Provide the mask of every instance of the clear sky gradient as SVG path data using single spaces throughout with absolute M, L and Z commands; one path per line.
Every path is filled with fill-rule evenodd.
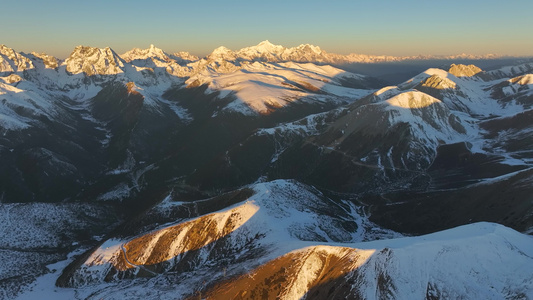
M 112 48 L 120 54 L 135 47 L 148 48 L 151 43 L 168 52 L 187 51 L 203 57 L 221 44 L 233 50 L 257 44 L 264 40 L 290 47 L 305 43 L 314 44 L 329 52 L 344 54 L 351 53 L 385 55 L 414 55 L 423 54 L 446 55 L 465 53 L 474 54 L 499 54 L 533 56 L 533 0 L 464 0 L 460 1 L 398 0 L 359 1 L 355 0 L 307 1 L 276 0 L 264 1 L 221 0 L 185 1 L 94 0 L 90 1 L 72 0 L 22 0 L 18 1 L 2 1 L 0 7 L 0 18 L 2 25 L 0 32 L 0 43 L 23 52 L 44 52 L 62 58 L 67 57 L 76 45 Z

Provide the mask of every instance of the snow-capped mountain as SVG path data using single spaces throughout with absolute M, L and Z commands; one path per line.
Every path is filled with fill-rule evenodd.
M 533 63 L 529 62 L 525 62 L 517 65 L 503 67 L 498 69 L 485 72 L 482 74 L 480 74 L 483 79 L 487 80 L 494 80 L 514 77 L 522 75 L 529 74 L 533 72 Z
M 255 46 L 243 48 L 234 52 L 226 48 L 224 51 L 228 56 L 225 58 L 255 61 L 282 62 L 290 61 L 295 62 L 328 63 L 328 64 L 361 63 L 392 62 L 414 60 L 424 60 L 441 59 L 448 60 L 471 59 L 490 59 L 499 58 L 500 56 L 491 54 L 487 55 L 473 55 L 463 54 L 447 56 L 433 56 L 429 55 L 407 56 L 400 57 L 396 56 L 354 54 L 342 55 L 333 53 L 329 53 L 317 46 L 308 44 L 302 44 L 295 47 L 287 48 L 280 45 L 275 45 L 266 39 Z M 215 50 L 217 53 L 220 49 Z
M 187 64 L 199 60 L 198 57 L 192 55 L 186 52 L 171 54 L 166 53 L 161 49 L 156 47 L 152 44 L 149 49 L 143 49 L 135 48 L 121 55 L 121 58 L 135 66 L 142 68 L 148 68 L 155 72 L 159 69 L 163 70 L 169 74 L 181 77 L 186 76 L 193 72 L 191 67 L 187 67 Z
M 384 137 L 394 128 L 407 124 L 408 128 L 398 141 L 387 150 L 388 142 L 384 143 L 384 148 L 377 151 L 379 153 L 388 152 L 388 158 L 382 157 L 377 159 L 387 168 L 398 168 L 419 169 L 423 166 L 430 166 L 437 147 L 441 144 L 449 144 L 467 139 L 467 128 L 468 124 L 455 114 L 441 101 L 424 93 L 414 90 L 407 90 L 382 102 L 369 104 L 355 108 L 348 114 L 332 124 L 332 129 L 337 129 L 336 132 L 327 132 L 331 136 L 336 138 L 325 144 L 326 147 L 345 149 L 348 153 L 355 154 L 353 145 L 343 145 L 345 140 L 359 140 L 365 138 L 371 139 L 372 136 Z M 368 149 L 367 155 L 359 153 L 355 157 L 361 157 L 362 162 L 373 158 L 371 153 L 377 149 Z M 413 160 L 419 155 L 426 158 L 413 164 Z M 403 142 L 408 142 L 405 148 L 395 149 Z M 401 156 L 404 155 L 399 163 L 392 156 Z M 341 130 L 341 135 L 337 131 Z
M 342 86 L 351 80 L 362 83 L 366 80 L 364 76 L 350 73 L 328 66 L 319 66 L 311 64 L 282 63 L 273 64 L 256 62 L 252 63 L 244 63 L 236 71 L 222 74 L 214 72 L 202 72 L 190 77 L 185 83 L 191 85 L 206 85 L 209 89 L 236 97 L 223 110 L 239 111 L 247 115 L 253 115 L 258 113 L 265 114 L 286 106 L 295 101 L 306 99 L 321 102 L 335 101 L 335 99 L 349 99 L 358 98 L 367 94 L 368 90 Z
M 166 225 L 130 238 L 115 238 L 107 240 L 71 265 L 76 268 L 61 275 L 58 284 L 71 286 L 55 297 L 68 297 L 74 292 L 83 297 L 112 299 L 128 294 L 157 299 L 196 297 L 200 294 L 209 299 L 229 299 L 245 293 L 253 299 L 261 295 L 284 299 L 322 298 L 326 293 L 330 299 L 358 298 L 379 299 L 386 295 L 403 299 L 431 296 L 452 295 L 469 298 L 468 290 L 474 290 L 488 299 L 496 299 L 504 295 L 528 295 L 532 293 L 530 268 L 533 264 L 531 249 L 533 239 L 503 226 L 489 223 L 479 223 L 419 237 L 402 238 L 396 233 L 378 228 L 357 212 L 356 206 L 348 202 L 331 200 L 316 190 L 291 181 L 278 180 L 273 182 L 253 185 L 247 199 L 222 210 L 205 214 Z M 176 202 L 168 196 L 163 202 L 155 206 L 148 215 L 197 214 L 222 198 L 207 199 L 192 203 Z M 159 274 L 167 274 L 174 284 L 164 289 L 158 288 L 162 283 Z M 280 284 L 273 289 L 269 281 L 279 280 Z M 377 238 L 389 238 L 381 241 L 369 241 Z M 122 285 L 125 280 L 135 284 Z
M 21 72 L 28 69 L 34 68 L 32 61 L 27 57 L 21 54 L 16 52 L 12 49 L 4 45 L 0 45 L 0 73 L 6 73 Z
M 240 295 L 243 299 L 260 293 L 277 298 L 417 298 L 469 298 L 468 288 L 487 298 L 531 296 L 530 273 L 520 271 L 531 267 L 530 238 L 533 228 L 532 85 L 531 62 L 485 71 L 473 65 L 454 64 L 430 68 L 395 86 L 386 86 L 379 79 L 338 68 L 341 63 L 407 60 L 402 58 L 330 54 L 316 46 L 305 45 L 289 48 L 265 42 L 235 51 L 221 46 L 202 59 L 184 52 L 169 54 L 153 45 L 119 55 L 110 48 L 77 47 L 65 61 L 42 53 L 19 53 L 5 46 L 0 46 L 0 219 L 5 226 L 0 251 L 0 298 L 35 298 L 35 293 L 44 293 L 50 298 L 163 298 Z M 401 236 L 426 234 L 443 230 L 433 235 L 390 240 Z M 272 281 L 287 279 L 272 289 Z
M 303 44 L 292 48 L 286 48 L 282 46 L 272 44 L 267 40 L 260 43 L 256 46 L 248 47 L 241 49 L 234 54 L 241 59 L 248 60 L 254 60 L 274 62 L 282 62 L 286 61 L 301 62 L 312 62 L 316 63 L 331 62 L 336 56 L 327 53 L 317 46 L 307 44 Z
M 78 46 L 73 51 L 70 56 L 66 59 L 64 63 L 66 66 L 66 71 L 72 74 L 78 74 L 82 72 L 88 76 L 95 75 L 113 75 L 123 72 L 124 62 L 113 50 L 108 47 L 103 49 L 83 46 Z
M 125 61 L 130 62 L 136 60 L 148 60 L 146 59 L 158 60 L 162 63 L 167 62 L 171 60 L 170 56 L 161 49 L 156 47 L 152 43 L 149 48 L 145 49 L 135 48 L 119 56 L 125 60 Z
M 325 245 L 309 246 L 292 251 L 268 262 L 238 277 L 225 280 L 219 284 L 202 291 L 202 296 L 211 299 L 221 299 L 245 297 L 254 298 L 266 297 L 289 299 L 409 299 L 435 298 L 492 299 L 529 297 L 532 292 L 531 273 L 526 270 L 531 264 L 531 238 L 519 234 L 494 224 L 479 223 L 424 236 L 374 242 L 329 246 Z M 517 276 L 516 280 L 508 281 L 498 279 L 498 274 L 507 279 Z M 272 282 L 277 282 L 273 289 Z M 196 297 L 199 292 L 188 299 Z
M 378 236 L 394 237 L 398 234 L 375 228 L 363 219 L 354 218 L 355 208 L 350 203 L 333 201 L 316 190 L 296 182 L 279 180 L 249 187 L 251 194 L 248 199 L 223 210 L 202 215 L 146 233 L 130 239 L 119 240 L 113 239 L 105 242 L 91 254 L 79 269 L 60 279 L 62 285 L 77 287 L 117 280 L 126 277 L 143 277 L 155 273 L 163 273 L 175 270 L 191 271 L 211 263 L 228 265 L 229 273 L 239 272 L 239 266 L 230 267 L 238 263 L 256 265 L 255 254 L 262 252 L 269 253 L 262 261 L 275 257 L 294 249 L 295 245 L 290 245 L 296 241 L 351 242 L 372 239 Z M 207 199 L 192 203 L 174 203 L 171 198 L 167 198 L 162 203 L 154 207 L 152 214 L 169 214 L 187 211 L 193 215 L 201 212 L 203 207 L 220 199 Z

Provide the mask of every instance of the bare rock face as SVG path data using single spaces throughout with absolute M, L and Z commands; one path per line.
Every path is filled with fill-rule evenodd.
M 474 65 L 452 64 L 448 72 L 456 76 L 457 77 L 470 77 L 482 72 L 482 69 Z
M 6 73 L 21 72 L 25 70 L 35 68 L 32 62 L 29 58 L 22 54 L 17 52 L 10 48 L 4 45 L 0 45 L 0 73 Z
M 15 74 L 8 75 L 10 76 L 5 77 L 4 81 L 9 84 L 11 84 L 19 82 L 23 80 L 20 76 Z
M 123 73 L 124 61 L 112 50 L 108 47 L 101 49 L 83 46 L 79 46 L 75 48 L 70 57 L 65 60 L 67 73 L 68 72 L 73 74 L 84 73 L 89 76 L 94 75 L 107 75 Z
M 31 54 L 37 58 L 37 59 L 42 60 L 44 67 L 50 69 L 54 69 L 58 68 L 59 64 L 59 62 L 57 58 L 53 56 L 49 55 L 45 54 L 47 53 L 42 53 L 32 52 Z

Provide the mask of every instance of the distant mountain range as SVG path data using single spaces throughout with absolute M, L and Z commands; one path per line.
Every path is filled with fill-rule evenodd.
M 494 59 L 498 57 L 389 57 L 330 54 L 311 44 L 288 48 L 266 42 L 236 51 L 221 47 L 202 59 L 184 52 L 169 54 L 155 47 L 135 49 L 119 55 L 110 48 L 77 47 L 65 61 L 43 54 L 18 52 L 0 45 L 0 223 L 0 298 L 101 299 L 143 298 L 150 299 L 246 299 L 269 298 L 292 299 L 474 299 L 533 298 L 533 150 L 533 61 L 525 59 L 514 64 L 485 71 L 476 66 L 455 63 L 456 59 Z M 407 61 L 441 59 L 450 63 L 425 70 L 396 85 L 386 85 L 381 79 L 340 69 L 339 64 Z
M 306 44 L 290 48 L 279 45 L 275 45 L 266 40 L 257 45 L 233 51 L 223 46 L 216 49 L 202 60 L 213 60 L 220 59 L 231 61 L 297 62 L 325 63 L 329 64 L 362 63 L 393 62 L 415 60 L 453 60 L 468 59 L 472 60 L 481 59 L 499 59 L 511 56 L 493 54 L 479 55 L 466 54 L 450 55 L 431 55 L 399 56 L 352 54 L 344 55 L 329 53 L 317 46 Z M 81 56 L 85 57 L 90 54 L 83 51 L 90 51 L 88 47 L 77 46 L 68 58 L 63 61 L 49 55 L 32 52 L 31 54 L 18 53 L 2 44 L 1 48 L 3 58 L 0 62 L 0 72 L 21 71 L 35 67 L 31 61 L 31 57 L 37 58 L 43 61 L 46 66 L 54 68 L 60 64 L 74 61 Z M 111 50 L 101 49 L 102 52 L 112 51 L 106 55 L 117 56 L 128 62 L 150 60 L 155 64 L 154 60 L 168 63 L 173 61 L 181 65 L 201 60 L 200 58 L 187 52 L 181 52 L 169 54 L 152 45 L 147 49 L 135 48 L 121 55 L 117 55 Z M 10 64 L 11 60 L 15 65 Z

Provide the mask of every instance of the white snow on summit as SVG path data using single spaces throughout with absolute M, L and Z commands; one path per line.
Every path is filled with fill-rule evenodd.
M 305 62 L 326 62 L 330 60 L 329 56 L 317 46 L 307 44 L 303 44 L 292 48 L 286 48 L 280 45 L 275 45 L 266 40 L 255 46 L 247 47 L 239 50 L 235 53 L 237 57 L 246 60 L 256 60 L 272 62 L 282 62 L 286 61 Z
M 340 289 L 345 282 L 359 286 L 356 290 L 345 291 L 351 296 L 360 296 L 366 299 L 381 299 L 386 292 L 395 299 L 420 299 L 427 295 L 447 295 L 453 298 L 474 299 L 482 295 L 484 299 L 499 299 L 505 296 L 533 296 L 533 274 L 529 271 L 533 266 L 533 239 L 504 226 L 490 223 L 476 223 L 422 236 L 401 238 L 392 232 L 382 232 L 381 236 L 389 239 L 361 242 L 371 229 L 380 231 L 345 203 L 336 204 L 318 197 L 294 182 L 279 180 L 254 186 L 255 194 L 247 200 L 232 207 L 174 225 L 169 225 L 131 240 L 110 240 L 94 251 L 79 271 L 88 282 L 79 282 L 77 294 L 111 298 L 129 292 L 165 299 L 183 297 L 191 292 L 190 286 L 197 286 L 199 282 L 210 282 L 232 278 L 230 286 L 220 290 L 221 294 L 213 298 L 228 298 L 223 293 L 233 293 L 232 288 L 240 288 L 243 280 L 249 291 L 257 288 L 255 278 L 266 272 L 267 277 L 276 275 L 279 270 L 285 270 L 283 283 L 279 286 L 282 299 L 300 299 L 316 285 L 324 274 L 339 268 L 345 269 L 334 277 Z M 199 269 L 194 272 L 194 276 L 179 281 L 170 288 L 157 289 L 158 276 L 153 272 L 155 263 L 168 270 L 183 259 L 190 260 L 189 253 L 196 248 L 199 257 L 192 260 Z M 154 278 L 144 280 L 135 285 L 106 284 L 104 280 L 113 266 L 120 270 L 136 269 L 135 273 Z M 212 259 L 213 254 L 222 255 L 222 251 L 230 253 L 240 263 L 218 266 L 218 258 Z M 342 222 L 351 219 L 359 223 L 355 232 L 344 231 Z M 259 259 L 246 259 L 255 250 L 267 246 L 268 252 Z M 209 231 L 198 231 L 199 223 L 208 224 Z M 224 238 L 228 240 L 215 247 L 216 240 Z M 290 265 L 280 264 L 288 256 Z M 200 271 L 205 264 L 207 272 Z M 174 205 L 185 205 L 181 202 Z
M 0 45 L 0 74 L 3 73 L 21 72 L 28 69 L 34 68 L 32 61 L 27 57 L 21 54 L 16 52 L 12 49 L 7 47 L 4 45 Z
M 124 64 L 124 60 L 117 55 L 113 50 L 108 47 L 101 49 L 83 46 L 77 46 L 64 63 L 66 66 L 66 71 L 72 74 L 77 74 L 82 72 L 89 76 L 94 75 L 111 75 L 123 73 Z
M 360 79 L 362 76 L 346 72 L 330 66 L 319 66 L 312 64 L 285 63 L 273 64 L 259 62 L 243 63 L 241 68 L 234 72 L 222 73 L 210 71 L 202 72 L 188 79 L 186 84 L 207 84 L 210 89 L 222 92 L 223 97 L 229 94 L 235 95 L 237 99 L 224 108 L 248 114 L 266 113 L 275 108 L 283 107 L 292 102 L 305 97 L 314 96 L 326 101 L 326 95 L 332 95 L 336 97 L 349 97 L 355 99 L 367 94 L 369 91 L 342 87 L 338 81 L 343 78 L 351 78 Z
M 152 44 L 151 44 L 149 48 L 145 49 L 135 48 L 119 56 L 122 58 L 127 62 L 130 62 L 134 60 L 141 60 L 151 58 L 156 58 L 163 61 L 169 61 L 170 59 L 168 55 L 162 50 L 161 49 L 156 47 Z

